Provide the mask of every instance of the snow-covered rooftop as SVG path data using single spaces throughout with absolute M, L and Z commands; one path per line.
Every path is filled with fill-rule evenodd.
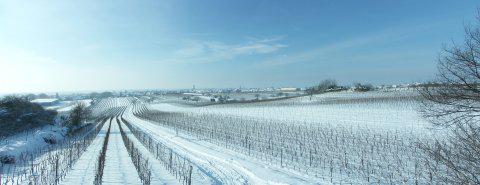
M 185 95 L 198 96 L 202 96 L 202 94 L 198 93 L 182 93 Z
M 37 99 L 30 101 L 33 103 L 51 103 L 56 101 L 59 99 L 53 99 L 55 98 L 51 99 Z

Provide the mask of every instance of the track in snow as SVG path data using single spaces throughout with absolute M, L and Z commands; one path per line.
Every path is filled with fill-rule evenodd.
M 204 141 L 199 141 L 186 135 L 177 135 L 173 130 L 135 117 L 129 108 L 125 115 L 125 119 L 129 120 L 134 125 L 146 133 L 151 135 L 155 139 L 165 144 L 177 152 L 182 154 L 189 158 L 208 173 L 212 177 L 216 179 L 223 184 L 309 184 L 317 184 L 323 181 L 317 178 L 305 176 L 299 173 L 272 166 L 248 156 L 221 147 Z
M 102 179 L 102 184 L 120 184 L 125 185 L 142 184 L 139 177 L 135 167 L 132 162 L 126 148 L 125 149 L 118 125 L 113 119 L 111 126 L 110 136 L 107 148 L 105 163 L 104 171 Z
M 124 131 L 124 132 L 130 140 L 142 155 L 144 157 L 148 159 L 151 171 L 151 184 L 180 184 L 178 180 L 171 174 L 165 168 L 156 158 L 153 154 L 148 151 L 148 149 L 143 146 L 131 132 L 127 126 L 125 125 L 120 121 L 119 121 Z
M 101 150 L 103 142 L 107 132 L 108 128 L 108 119 L 100 131 L 95 139 L 81 156 L 75 164 L 72 169 L 65 178 L 60 184 L 71 185 L 85 184 L 89 184 L 93 183 L 95 176 L 96 159 L 98 158 L 99 151 Z
M 124 118 L 130 122 L 133 126 L 152 136 L 152 138 L 164 144 L 179 154 L 185 156 L 193 162 L 198 170 L 196 176 L 192 176 L 193 180 L 193 184 L 306 184 L 317 184 L 323 182 L 320 179 L 306 176 L 297 172 L 291 171 L 270 165 L 256 159 L 208 142 L 199 140 L 185 134 L 177 134 L 172 129 L 134 117 L 131 105 L 124 114 Z M 102 182 L 104 184 L 141 184 L 140 178 L 123 142 L 118 125 L 115 118 L 111 118 L 111 127 L 110 138 L 108 143 Z M 94 182 L 95 174 L 96 160 L 101 149 L 103 140 L 108 127 L 106 123 L 92 144 L 77 162 L 72 170 L 61 184 L 90 184 Z M 162 163 L 156 159 L 154 155 L 137 140 L 126 126 L 120 121 L 128 137 L 132 140 L 143 156 L 149 159 L 152 172 L 152 184 L 179 184 L 176 178 L 165 169 Z M 116 110 L 112 110 L 111 116 L 119 116 L 126 107 Z

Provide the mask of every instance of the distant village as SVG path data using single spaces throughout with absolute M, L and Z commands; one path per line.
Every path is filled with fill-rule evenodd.
M 47 94 L 43 93 L 39 94 L 24 94 L 31 102 L 39 104 L 46 107 L 52 107 L 54 108 L 66 101 L 91 100 L 112 97 L 140 97 L 144 96 L 149 97 L 155 96 L 162 97 L 167 97 L 171 99 L 176 99 L 188 103 L 224 103 L 247 102 L 265 101 L 289 98 L 333 91 L 395 91 L 412 89 L 426 84 L 414 83 L 412 84 L 384 85 L 373 86 L 366 84 L 357 84 L 350 87 L 334 85 L 321 91 L 312 92 L 311 90 L 321 86 L 321 85 L 310 87 L 277 87 L 255 88 L 197 88 L 193 87 L 189 89 L 163 90 L 135 90 L 113 91 L 82 93 L 57 93 Z

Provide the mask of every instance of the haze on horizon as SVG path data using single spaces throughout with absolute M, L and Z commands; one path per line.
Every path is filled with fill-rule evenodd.
M 206 2 L 181 0 L 152 1 L 26 1 L 0 0 L 0 93 L 75 91 L 100 90 L 175 88 L 206 87 L 233 87 L 308 86 L 326 78 L 333 78 L 341 83 L 366 82 L 376 84 L 404 83 L 430 80 L 436 72 L 435 60 L 445 43 L 461 42 L 465 24 L 472 22 L 479 3 L 473 0 L 457 1 L 417 1 L 413 0 L 397 1 L 292 1 L 282 2 L 270 0 L 260 1 L 232 1 L 214 0 Z

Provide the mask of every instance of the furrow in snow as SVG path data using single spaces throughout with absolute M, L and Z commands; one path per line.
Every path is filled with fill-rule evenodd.
M 155 156 L 151 153 L 149 152 L 147 148 L 142 145 L 133 135 L 127 126 L 120 122 L 124 131 L 124 132 L 130 140 L 139 151 L 142 155 L 144 157 L 148 159 L 151 171 L 152 172 L 151 177 L 151 184 L 181 184 L 174 176 L 170 174 L 160 162 L 160 161 L 156 160 Z
M 118 184 L 127 185 L 142 184 L 139 177 L 137 172 L 123 143 L 119 129 L 118 124 L 111 123 L 110 137 L 107 149 L 104 171 L 103 175 L 102 184 Z
M 305 176 L 297 172 L 288 171 L 281 168 L 274 167 L 250 157 L 212 144 L 204 141 L 199 141 L 186 135 L 179 136 L 172 130 L 135 117 L 129 110 L 125 114 L 127 120 L 155 138 L 160 141 L 167 144 L 178 152 L 181 152 L 206 169 L 212 170 L 224 184 L 295 184 L 300 182 L 304 184 L 316 184 L 322 181 L 317 178 Z M 273 182 L 271 179 L 275 179 Z
M 71 185 L 85 184 L 89 184 L 93 183 L 95 176 L 95 166 L 96 160 L 95 160 L 98 156 L 98 154 L 102 147 L 102 144 L 107 132 L 109 124 L 104 124 L 101 131 L 100 131 L 95 139 L 75 164 L 72 169 L 65 178 L 60 184 Z

